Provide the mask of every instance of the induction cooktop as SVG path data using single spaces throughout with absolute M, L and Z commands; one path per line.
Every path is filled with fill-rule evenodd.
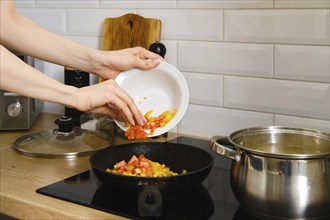
M 215 161 L 214 165 L 209 175 L 205 181 L 191 191 L 177 196 L 173 195 L 163 200 L 163 210 L 161 216 L 155 217 L 156 216 L 140 217 L 137 205 L 137 195 L 128 194 L 124 192 L 113 191 L 103 185 L 94 175 L 92 170 L 89 170 L 41 188 L 37 190 L 37 193 L 74 203 L 106 212 L 132 219 L 156 219 L 183 220 L 196 219 L 201 220 L 205 219 L 218 220 L 222 220 L 232 219 L 243 220 L 256 219 L 240 207 L 233 194 L 230 187 L 229 176 L 231 160 L 222 157 L 211 151 L 208 146 L 209 142 L 205 140 L 183 137 L 179 137 L 169 141 L 171 143 L 177 143 L 195 146 L 203 149 L 213 154 Z

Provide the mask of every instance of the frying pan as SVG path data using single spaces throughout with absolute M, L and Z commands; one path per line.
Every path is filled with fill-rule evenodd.
M 187 145 L 174 143 L 154 142 L 142 142 L 140 143 L 132 143 L 107 147 L 97 151 L 90 156 L 90 165 L 96 177 L 106 186 L 112 190 L 120 190 L 124 192 L 138 194 L 138 207 L 140 216 L 160 216 L 162 212 L 162 204 L 163 198 L 169 195 L 191 190 L 200 184 L 208 175 L 213 165 L 213 156 L 209 153 L 199 148 Z M 113 168 L 114 164 L 122 160 L 129 161 L 132 156 L 144 154 L 147 159 L 164 164 L 174 172 L 181 173 L 183 169 L 187 170 L 187 174 L 181 174 L 176 176 L 160 177 L 142 177 L 128 176 L 106 172 L 106 168 Z

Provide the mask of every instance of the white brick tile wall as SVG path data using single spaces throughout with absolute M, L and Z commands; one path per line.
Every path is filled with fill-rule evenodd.
M 302 44 L 329 45 L 329 31 L 330 29 L 329 10 L 314 10 L 303 9 L 299 10 L 229 10 L 225 12 L 225 41 L 246 42 L 277 43 Z
M 162 43 L 165 45 L 166 49 L 165 60 L 169 63 L 177 67 L 177 41 L 173 40 L 161 40 L 161 44 Z
M 161 35 L 163 39 L 170 39 L 199 40 L 214 41 L 218 41 L 222 40 L 223 36 L 223 19 L 222 10 L 139 10 L 138 13 L 145 17 L 151 17 L 161 19 L 162 23 L 162 35 Z
M 225 107 L 235 108 L 284 114 L 299 116 L 312 117 L 322 119 L 329 119 L 330 110 L 329 106 L 330 94 L 330 89 L 329 84 L 323 83 L 301 82 L 281 80 L 264 79 L 237 77 L 232 77 L 226 76 L 224 80 L 225 88 L 224 97 L 225 103 Z
M 102 36 L 102 25 L 105 18 L 110 17 L 119 17 L 125 14 L 130 13 L 136 13 L 136 10 L 132 10 L 120 9 L 116 10 L 108 9 L 101 9 L 97 10 L 93 9 L 68 9 L 67 12 L 68 13 L 67 17 L 67 21 L 68 35 L 95 36 Z
M 54 0 L 35 0 L 35 5 L 36 7 L 49 8 L 97 8 L 99 5 L 99 1 L 97 0 L 60 0 L 62 1 Z
M 275 0 L 275 7 L 280 8 L 325 8 L 329 9 L 330 5 L 330 1 L 328 0 Z
M 141 1 L 137 1 L 119 0 L 100 0 L 100 7 L 113 8 L 176 8 L 177 3 L 176 0 L 169 0 L 165 1 L 161 0 Z
M 34 5 L 34 0 L 16 0 L 15 3 L 16 7 L 18 8 L 33 7 Z
M 273 45 L 251 44 L 241 44 L 209 42 L 183 41 L 179 41 L 178 46 L 178 66 L 181 71 L 190 71 L 214 73 L 249 76 L 264 77 L 273 77 Z
M 330 124 L 329 120 L 324 120 L 307 118 L 297 117 L 281 115 L 275 115 L 274 124 L 280 126 L 295 127 L 302 128 L 306 128 L 313 129 L 330 133 Z
M 195 73 L 183 72 L 185 78 L 187 82 L 189 89 L 189 94 L 190 98 L 189 103 L 205 105 L 218 106 L 223 106 L 223 76 L 217 75 L 205 74 L 199 73 Z
M 188 108 L 186 113 L 178 126 L 178 133 L 188 134 L 208 138 L 215 135 L 228 135 L 236 130 L 246 127 L 262 126 L 273 125 L 273 114 L 246 111 L 215 107 L 196 105 L 191 104 Z
M 305 46 L 283 45 L 276 45 L 275 48 L 275 77 L 277 78 L 290 79 L 312 81 L 326 82 L 330 82 L 330 46 Z
M 62 35 L 66 34 L 66 13 L 65 9 L 42 9 L 18 8 L 18 11 L 23 15 L 39 24 L 41 26 L 57 34 Z
M 49 0 L 15 0 L 19 12 L 51 31 L 97 49 L 100 45 L 103 19 L 107 17 L 117 17 L 127 13 L 136 13 L 146 17 L 158 18 L 162 20 L 162 29 L 161 40 L 167 47 L 166 60 L 182 71 L 188 83 L 190 91 L 190 104 L 184 117 L 174 130 L 181 133 L 205 137 L 216 135 L 225 135 L 242 128 L 255 126 L 276 125 L 310 128 L 325 131 L 330 131 L 329 103 L 330 81 L 329 59 L 330 43 L 329 0 L 168 0 L 164 1 L 156 0 L 66 0 L 61 1 Z M 60 66 L 38 61 L 38 69 L 63 82 Z M 47 103 L 44 111 L 62 114 L 65 108 L 59 105 Z M 91 83 L 97 83 L 97 77 L 91 75 Z
M 272 8 L 273 6 L 273 0 L 243 0 L 204 0 L 206 1 L 200 0 L 178 0 L 178 7 L 181 8 L 209 8 L 213 9 L 216 8 L 240 8 L 244 9 L 249 8 Z

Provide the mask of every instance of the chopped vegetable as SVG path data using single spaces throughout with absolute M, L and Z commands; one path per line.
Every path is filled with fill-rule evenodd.
M 141 154 L 137 158 L 134 154 L 131 158 L 127 163 L 123 160 L 115 164 L 113 168 L 108 168 L 107 167 L 106 172 L 131 176 L 152 177 L 158 177 L 173 176 L 180 175 L 177 173 L 172 171 L 167 167 L 163 164 L 149 160 L 142 154 Z M 185 174 L 188 172 L 184 169 L 181 174 Z
M 152 117 L 151 115 L 153 112 L 153 110 L 150 110 L 144 114 L 147 121 L 143 126 L 139 125 L 131 126 L 127 123 L 125 123 L 125 127 L 129 127 L 130 128 L 126 131 L 125 136 L 130 140 L 139 139 L 143 139 L 148 137 L 148 135 L 152 135 L 158 127 L 163 127 L 174 117 L 178 110 L 174 109 L 173 113 L 168 110 L 164 112 L 157 117 Z M 147 130 L 151 131 L 149 133 L 149 134 L 145 131 Z

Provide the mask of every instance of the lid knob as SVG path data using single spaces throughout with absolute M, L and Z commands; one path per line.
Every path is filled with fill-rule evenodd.
M 71 117 L 65 116 L 60 116 L 59 118 L 55 120 L 55 124 L 58 125 L 58 130 L 59 132 L 68 133 L 72 131 L 73 129 L 72 130 L 73 119 Z
M 158 41 L 150 45 L 149 50 L 150 51 L 155 53 L 163 57 L 164 58 L 166 53 L 166 49 L 165 45 Z

